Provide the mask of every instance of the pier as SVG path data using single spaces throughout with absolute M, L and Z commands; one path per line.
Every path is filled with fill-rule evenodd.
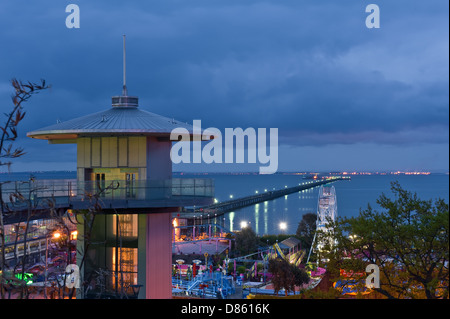
M 237 199 L 227 201 L 193 209 L 185 209 L 183 215 L 184 218 L 191 218 L 200 216 L 209 216 L 207 215 L 219 216 L 232 211 L 266 201 L 273 200 L 280 197 L 305 190 L 337 181 L 342 180 L 349 180 L 349 177 L 335 176 L 337 177 L 330 177 L 322 180 L 305 182 L 293 187 L 287 187 L 283 189 L 268 191 L 261 194 L 257 194 L 239 198 Z

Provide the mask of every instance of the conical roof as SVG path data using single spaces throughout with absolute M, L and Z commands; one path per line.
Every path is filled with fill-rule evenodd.
M 137 107 L 114 107 L 107 110 L 95 113 L 52 125 L 27 133 L 28 137 L 40 139 L 67 139 L 76 138 L 80 136 L 95 135 L 140 135 L 167 136 L 176 128 L 183 128 L 193 135 L 193 126 L 179 121 L 140 109 Z

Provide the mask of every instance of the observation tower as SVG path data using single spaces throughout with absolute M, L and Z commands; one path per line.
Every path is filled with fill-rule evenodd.
M 174 128 L 183 128 L 188 131 L 192 141 L 194 131 L 192 126 L 173 119 L 140 109 L 137 96 L 129 96 L 126 82 L 125 35 L 124 37 L 123 89 L 121 95 L 112 97 L 112 104 L 108 109 L 29 132 L 27 136 L 35 139 L 46 140 L 51 144 L 77 144 L 77 185 L 70 208 L 76 210 L 88 209 L 89 204 L 82 195 L 99 191 L 102 210 L 96 217 L 89 240 L 86 225 L 81 223 L 78 227 L 78 250 L 85 253 L 85 262 L 79 270 L 83 281 L 100 269 L 108 270 L 105 282 L 106 290 L 111 292 L 126 291 L 131 294 L 131 287 L 141 287 L 137 298 L 156 299 L 172 297 L 171 277 L 172 253 L 172 214 L 181 211 L 183 206 L 206 205 L 213 203 L 214 187 L 212 179 L 198 179 L 172 178 L 171 144 L 170 135 Z M 82 296 L 77 294 L 77 298 L 90 298 L 89 294 Z M 84 255 L 77 255 L 78 264 Z

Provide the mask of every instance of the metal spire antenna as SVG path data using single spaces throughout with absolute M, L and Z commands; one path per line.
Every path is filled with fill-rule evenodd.
M 122 94 L 123 96 L 127 96 L 128 95 L 127 91 L 126 82 L 126 35 L 123 35 L 123 89 Z
M 125 107 L 130 108 L 134 108 L 138 107 L 138 97 L 132 96 L 128 96 L 128 94 L 126 82 L 126 35 L 123 35 L 123 84 L 122 95 L 120 96 L 113 96 L 112 99 L 112 107 L 116 107 L 123 108 Z

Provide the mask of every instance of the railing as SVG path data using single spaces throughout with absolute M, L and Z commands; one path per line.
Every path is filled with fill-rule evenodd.
M 214 198 L 214 183 L 212 179 L 191 179 L 175 178 L 164 180 L 138 180 L 134 181 L 116 180 L 86 181 L 82 182 L 75 180 L 39 180 L 27 182 L 14 182 L 6 183 L 1 185 L 2 198 L 5 203 L 16 203 L 30 201 L 36 201 L 48 198 L 55 198 L 56 203 L 69 204 L 85 200 L 86 196 L 97 194 L 101 199 L 108 200 L 137 200 L 135 201 L 179 200 L 183 198 Z M 20 194 L 20 197 L 15 195 Z
M 29 255 L 33 253 L 38 253 L 46 250 L 46 239 L 38 238 L 40 239 L 34 239 L 30 238 L 27 243 L 26 254 Z M 19 257 L 23 256 L 25 252 L 24 244 L 25 243 L 21 242 L 16 245 L 11 245 L 7 247 L 6 246 L 5 254 L 5 258 L 6 260 L 10 259 L 15 258 L 15 256 Z

